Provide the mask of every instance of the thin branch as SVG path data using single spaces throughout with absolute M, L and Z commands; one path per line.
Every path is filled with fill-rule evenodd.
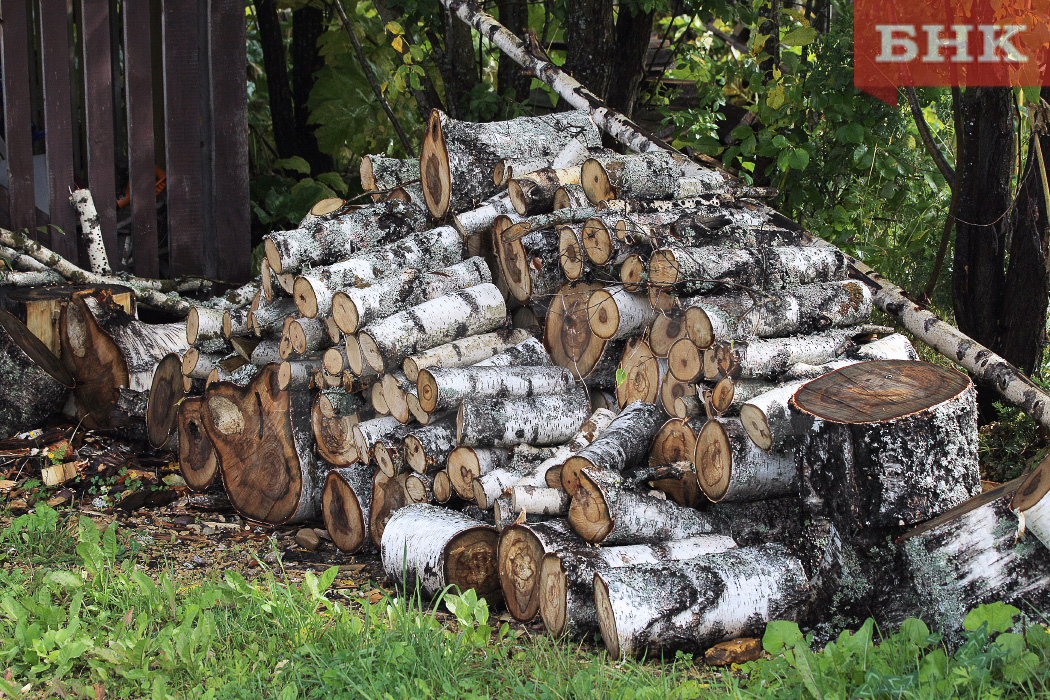
M 368 82 L 392 124 L 407 154 L 411 157 L 416 157 L 412 144 L 392 110 L 377 81 L 351 23 L 340 0 L 331 0 L 351 41 L 356 55 Z
M 935 163 L 938 169 L 947 182 L 955 183 L 955 172 L 936 143 L 919 105 L 915 89 L 909 86 L 904 88 L 911 112 L 919 133 L 920 138 L 928 153 Z

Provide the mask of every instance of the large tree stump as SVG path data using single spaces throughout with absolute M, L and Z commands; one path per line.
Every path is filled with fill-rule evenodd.
M 131 288 L 118 285 L 83 285 L 62 284 L 37 287 L 19 287 L 0 290 L 0 307 L 9 312 L 22 323 L 60 360 L 62 349 L 61 343 L 62 327 L 60 321 L 62 310 L 73 298 L 89 295 L 108 295 L 130 315 L 136 316 L 134 297 Z
M 495 529 L 463 514 L 438 506 L 423 504 L 413 504 L 397 510 L 387 523 L 382 536 L 381 551 L 384 569 L 389 577 L 403 586 L 406 591 L 417 590 L 429 597 L 436 595 L 448 586 L 456 586 L 461 592 L 473 588 L 480 597 L 498 597 L 500 591 L 497 569 L 498 533 Z
M 704 555 L 682 562 L 614 568 L 595 574 L 594 585 L 598 619 L 604 641 L 613 657 L 632 656 L 644 651 L 701 650 L 718 642 L 740 636 L 760 634 L 767 622 L 777 619 L 798 620 L 804 615 L 808 598 L 807 582 L 800 562 L 776 545 L 763 545 Z
M 926 363 L 888 360 L 858 363 L 819 377 L 800 388 L 791 403 L 800 413 L 813 419 L 812 428 L 802 436 L 796 453 L 800 466 L 804 493 L 823 504 L 836 520 L 861 526 L 891 526 L 917 523 L 935 516 L 980 492 L 980 479 L 977 459 L 976 392 L 968 377 L 954 370 Z

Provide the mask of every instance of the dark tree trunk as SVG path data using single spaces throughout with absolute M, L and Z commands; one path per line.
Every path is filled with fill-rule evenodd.
M 500 93 L 506 95 L 509 90 L 511 98 L 522 104 L 528 100 L 531 78 L 523 73 L 522 68 L 504 53 L 500 52 L 497 77 L 497 85 Z M 519 37 L 523 37 L 528 29 L 528 5 L 526 0 L 497 0 L 498 16 L 500 22 L 510 31 Z
M 1014 364 L 1028 372 L 1036 371 L 1040 366 L 1046 342 L 1046 322 L 1049 290 L 1045 243 L 1050 225 L 1047 216 L 1047 208 L 1034 137 L 1029 142 L 1027 162 L 1012 214 L 1012 232 L 1009 247 L 1009 256 L 1000 322 L 998 352 Z M 1050 135 L 1044 134 L 1039 138 L 1044 160 L 1050 152 Z M 1044 87 L 1041 92 L 1043 100 L 1050 100 L 1050 88 Z
M 774 79 L 773 70 L 780 67 L 779 19 L 783 4 L 781 0 L 772 0 L 768 4 L 764 4 L 760 12 L 762 19 L 758 28 L 758 34 L 768 37 L 762 49 L 768 56 L 761 64 L 761 68 L 765 75 L 764 82 L 768 83 Z
M 614 62 L 618 64 L 620 58 L 613 55 L 614 45 L 613 3 L 608 0 L 576 0 L 567 4 L 565 24 L 566 39 L 568 46 L 564 69 L 603 100 L 607 98 L 612 80 Z
M 465 119 L 465 109 L 469 103 L 468 94 L 479 82 L 473 35 L 473 31 L 469 25 L 450 15 L 447 9 L 443 7 L 442 11 L 445 22 L 444 40 L 445 50 L 440 64 L 442 76 L 445 86 L 445 99 L 449 114 L 456 119 Z
M 646 58 L 654 20 L 654 11 L 635 14 L 627 4 L 621 4 L 615 27 L 617 74 L 617 79 L 611 83 L 607 101 L 609 106 L 622 112 L 629 117 L 633 116 L 640 86 L 646 70 Z
M 277 152 L 281 158 L 290 158 L 298 153 L 298 140 L 294 115 L 294 106 L 289 83 L 283 36 L 277 12 L 277 0 L 254 0 L 255 9 L 267 80 L 272 125 Z
M 1039 367 L 1045 343 L 1048 284 L 1044 241 L 1047 229 L 1046 206 L 1043 200 L 1041 177 L 1032 141 L 1021 185 L 1015 199 L 1010 189 L 1016 161 L 1014 108 L 1011 90 L 1004 88 L 973 88 L 962 91 L 956 99 L 956 127 L 960 143 L 957 164 L 959 187 L 956 210 L 956 235 L 953 270 L 953 300 L 958 328 L 1028 373 Z M 995 399 L 987 389 L 980 393 L 981 415 L 993 419 L 991 404 Z M 1050 137 L 1042 138 L 1044 152 L 1050 145 Z
M 305 6 L 292 12 L 292 87 L 295 104 L 295 127 L 299 143 L 298 153 L 310 164 L 312 173 L 328 172 L 334 169 L 334 161 L 330 156 L 321 152 L 314 134 L 317 125 L 309 124 L 309 113 L 308 100 L 319 70 L 324 67 L 324 60 L 319 51 L 318 40 L 325 31 L 326 21 L 325 11 L 317 7 Z

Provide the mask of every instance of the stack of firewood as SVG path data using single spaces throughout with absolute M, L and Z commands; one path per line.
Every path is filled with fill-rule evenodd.
M 966 564 L 949 553 L 963 547 L 983 554 L 1003 543 L 985 535 L 1001 521 L 936 537 L 915 530 L 907 547 L 893 543 L 910 528 L 966 505 L 979 491 L 974 390 L 966 376 L 918 361 L 907 339 L 870 323 L 871 291 L 848 277 L 845 257 L 760 202 L 767 194 L 665 152 L 623 156 L 599 149 L 598 131 L 583 112 L 473 126 L 434 112 L 418 163 L 370 155 L 362 161 L 362 179 L 377 200 L 366 206 L 320 201 L 296 230 L 271 233 L 255 296 L 192 309 L 183 345 L 154 372 L 149 414 L 153 444 L 177 440 L 183 474 L 191 488 L 206 489 L 220 480 L 235 508 L 247 518 L 279 525 L 323 519 L 335 544 L 348 553 L 376 546 L 391 578 L 432 596 L 451 584 L 503 600 L 521 621 L 540 615 L 552 633 L 579 636 L 599 632 L 615 654 L 667 648 L 701 648 L 781 618 L 838 624 L 883 605 L 886 621 L 916 612 L 924 571 L 937 570 L 948 593 L 970 604 L 1048 588 L 1050 560 L 1044 551 L 975 591 L 952 579 Z

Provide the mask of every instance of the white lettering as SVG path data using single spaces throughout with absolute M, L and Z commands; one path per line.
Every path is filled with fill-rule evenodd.
M 910 62 L 916 58 L 919 50 L 915 40 L 916 34 L 916 28 L 912 25 L 876 25 L 876 30 L 881 34 L 881 53 L 875 58 L 875 62 Z M 895 36 L 901 33 L 905 36 Z M 902 52 L 897 52 L 897 49 L 902 49 Z
M 972 58 L 968 55 L 968 34 L 973 26 L 961 25 L 951 25 L 954 34 L 954 38 L 945 37 L 940 33 L 947 28 L 943 25 L 922 25 L 927 38 L 927 54 L 922 58 L 923 62 L 935 63 L 941 63 L 945 61 L 945 57 L 942 52 L 942 48 L 951 46 L 956 50 L 952 59 L 953 63 L 971 62 Z
M 1011 43 L 1011 39 L 1027 29 L 1027 25 L 1006 25 L 1001 27 L 994 25 L 981 25 L 977 28 L 983 33 L 983 52 L 977 61 L 983 63 L 1006 62 L 1023 63 L 1028 61 L 1028 57 L 1023 54 Z M 997 49 L 1003 53 L 1003 59 L 999 56 Z

